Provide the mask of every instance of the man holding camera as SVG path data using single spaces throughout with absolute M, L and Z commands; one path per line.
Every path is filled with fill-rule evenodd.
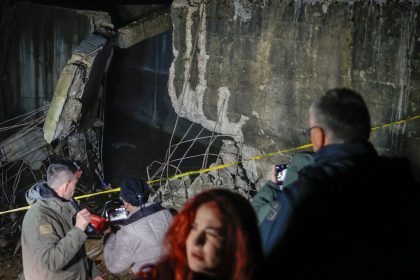
M 162 253 L 162 240 L 172 220 L 172 213 L 157 203 L 147 203 L 150 192 L 150 190 L 146 183 L 138 178 L 128 178 L 122 182 L 120 194 L 124 207 L 129 214 L 126 220 L 120 222 L 121 227 L 115 234 L 107 230 L 104 236 L 104 256 L 105 264 L 108 270 L 113 273 L 122 273 L 129 269 L 136 274 L 144 264 L 154 264 L 160 257 Z
M 368 141 L 371 129 L 369 113 L 365 103 L 359 94 L 349 89 L 340 88 L 328 91 L 312 103 L 309 112 L 309 132 L 314 151 L 314 162 L 299 171 L 297 180 L 277 196 L 278 211 L 269 220 L 265 220 L 260 227 L 267 261 L 265 272 L 269 275 L 279 270 L 285 279 L 417 279 L 420 275 L 418 267 L 420 259 L 419 254 L 420 250 L 419 207 L 420 203 L 419 186 L 413 178 L 408 162 L 403 159 L 378 156 L 374 148 Z
M 21 235 L 23 266 L 25 279 L 45 280 L 52 279 L 72 279 L 85 280 L 90 279 L 103 280 L 95 264 L 88 260 L 83 243 L 87 237 L 85 230 L 91 219 L 90 213 L 86 208 L 77 212 L 70 202 L 75 192 L 78 177 L 74 172 L 72 167 L 61 163 L 49 165 L 47 172 L 47 183 L 43 182 L 37 184 L 30 188 L 26 194 L 27 201 L 31 207 L 26 214 L 22 226 L 22 237 Z M 75 223 L 72 222 L 75 215 Z

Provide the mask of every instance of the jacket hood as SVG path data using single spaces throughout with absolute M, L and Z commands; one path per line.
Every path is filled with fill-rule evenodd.
M 43 201 L 52 200 L 60 200 L 60 199 L 57 195 L 54 190 L 49 187 L 48 186 L 46 182 L 42 181 L 43 182 L 39 182 L 34 185 L 25 193 L 26 200 L 30 206 L 38 200 L 45 200 Z

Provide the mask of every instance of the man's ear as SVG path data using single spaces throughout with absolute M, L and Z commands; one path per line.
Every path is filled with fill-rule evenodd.
M 64 198 L 68 191 L 69 187 L 69 182 L 66 182 L 66 183 L 62 185 L 56 189 L 53 190 L 57 193 L 57 195 L 60 197 Z
M 69 188 L 70 183 L 68 182 L 66 182 L 63 187 L 63 190 L 66 194 Z
M 311 141 L 313 145 L 313 149 L 315 152 L 317 151 L 324 146 L 325 146 L 326 136 L 324 130 L 320 127 L 314 127 L 311 132 Z

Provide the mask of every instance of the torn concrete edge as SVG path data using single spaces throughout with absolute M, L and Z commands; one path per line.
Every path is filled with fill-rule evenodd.
M 39 169 L 41 165 L 42 161 L 46 159 L 48 155 L 48 151 L 46 147 L 47 143 L 43 140 L 43 133 L 40 127 L 36 126 L 23 129 L 18 132 L 0 143 L 0 168 L 4 167 L 5 164 L 21 160 L 30 165 L 33 170 Z
M 95 11 L 77 10 L 77 13 L 85 16 L 89 19 L 90 23 L 90 29 L 92 33 L 100 34 L 108 38 L 110 38 L 114 36 L 116 31 L 114 25 L 112 24 L 112 20 L 109 14 L 105 12 Z
M 156 12 L 131 23 L 127 26 L 118 29 L 117 33 L 115 37 L 115 45 L 120 48 L 128 48 L 142 41 L 173 29 L 172 22 L 170 14 L 170 9 L 166 9 L 162 11 Z
M 72 56 L 67 63 L 60 75 L 56 88 L 44 125 L 44 138 L 49 144 L 55 139 L 65 137 L 71 130 L 72 120 L 78 119 L 78 116 L 73 116 L 69 118 L 62 117 L 62 113 L 66 111 L 64 107 L 72 103 L 68 99 L 75 98 L 80 99 L 83 94 L 87 81 L 82 81 L 80 87 L 76 87 L 76 90 L 82 91 L 69 95 L 75 89 L 73 85 L 81 81 L 77 81 L 81 76 L 77 74 L 80 67 L 84 73 L 83 77 L 89 79 L 89 75 L 93 65 L 95 58 L 100 56 L 103 47 L 110 41 L 101 35 L 94 34 L 90 34 L 73 52 Z

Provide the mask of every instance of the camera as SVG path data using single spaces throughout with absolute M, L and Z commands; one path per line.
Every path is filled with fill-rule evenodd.
M 113 222 L 119 221 L 127 219 L 128 215 L 126 209 L 121 207 L 122 208 L 117 208 L 113 210 L 108 210 L 107 212 L 107 216 L 110 221 Z
M 287 173 L 288 164 L 277 164 L 279 165 L 275 165 L 275 172 L 277 185 L 282 186 Z

